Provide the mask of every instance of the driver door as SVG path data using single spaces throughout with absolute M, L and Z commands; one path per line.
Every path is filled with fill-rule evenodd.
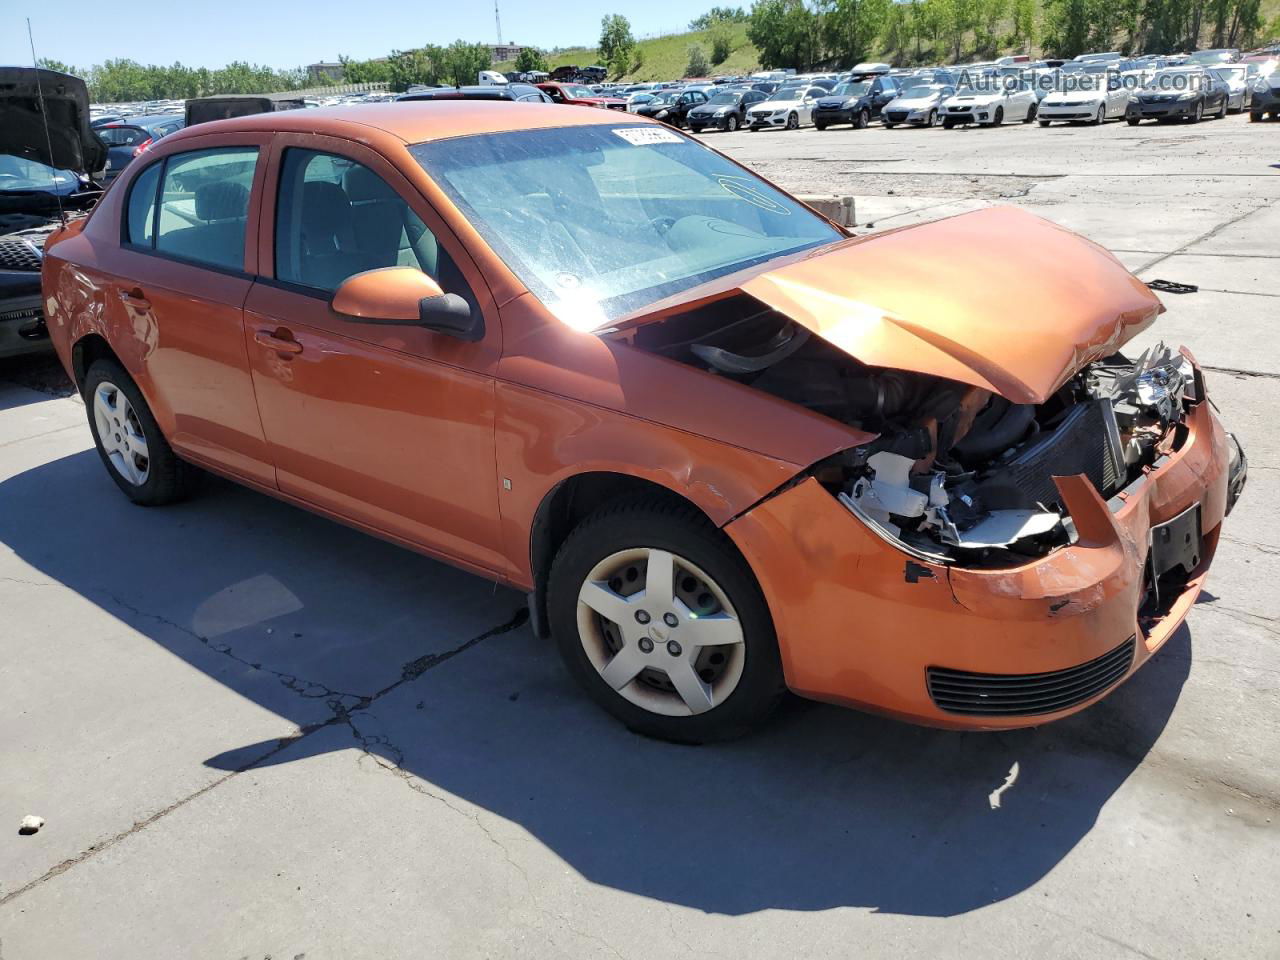
M 466 253 L 414 188 L 379 154 L 353 142 L 307 134 L 278 134 L 272 145 L 261 217 L 258 277 L 244 306 L 247 346 L 261 420 L 282 492 L 356 524 L 481 571 L 502 574 L 507 566 L 500 550 L 494 439 L 494 370 L 500 351 L 500 331 L 490 294 Z M 417 326 L 359 323 L 332 311 L 331 294 L 350 274 L 397 265 L 423 269 L 447 292 L 460 294 L 486 321 L 485 337 L 473 344 Z

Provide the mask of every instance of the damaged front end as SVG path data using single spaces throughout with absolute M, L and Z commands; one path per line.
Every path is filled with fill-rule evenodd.
M 932 375 L 866 366 L 777 311 L 762 308 L 743 316 L 746 297 L 702 307 L 676 322 L 639 328 L 632 333 L 633 344 L 766 392 L 875 436 L 872 441 L 824 459 L 806 472 L 878 534 L 917 559 L 979 568 L 1019 565 L 1072 542 L 1076 534 L 1054 478 L 1083 474 L 1104 500 L 1113 496 L 1186 441 L 1185 408 L 1204 396 L 1199 376 L 1188 359 L 1160 344 L 1132 362 L 1118 352 L 1088 363 L 1039 403 L 1016 403 L 988 389 Z

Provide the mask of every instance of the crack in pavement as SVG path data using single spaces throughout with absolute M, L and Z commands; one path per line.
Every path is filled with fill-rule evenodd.
M 1268 205 L 1264 204 L 1222 222 L 1204 234 L 1193 239 L 1170 253 L 1164 254 L 1130 271 L 1136 275 L 1146 271 L 1165 260 L 1182 253 L 1192 246 L 1209 240 L 1228 228 L 1259 212 L 1270 209 Z
M 39 877 L 0 897 L 0 907 L 110 848 L 235 777 L 261 764 L 275 755 L 320 730 L 339 724 L 348 724 L 359 739 L 359 734 L 350 719 L 352 713 L 363 710 L 387 694 L 485 640 L 517 629 L 528 620 L 528 609 L 521 607 L 508 621 L 491 628 L 450 650 L 421 656 L 403 665 L 400 678 L 371 695 L 355 695 L 332 691 L 336 695 L 326 703 L 333 714 L 325 720 L 299 728 L 296 733 L 279 738 L 273 746 L 257 757 L 154 813 L 104 841 L 91 845 L 79 854 L 52 867 Z M 117 598 L 111 597 L 117 604 L 141 616 L 169 625 L 207 645 L 208 639 L 164 617 L 144 612 Z M 257 670 L 262 669 L 210 644 L 210 648 Z M 272 670 L 264 670 L 282 679 L 288 677 L 296 683 L 298 678 Z M 344 697 L 354 697 L 358 703 L 350 709 L 343 702 Z M 286 682 L 286 687 L 305 696 L 304 689 Z M 311 681 L 303 681 L 318 688 L 329 689 Z
M 1201 364 L 1201 369 L 1213 372 L 1226 374 L 1239 377 L 1273 379 L 1280 379 L 1280 373 L 1260 371 L 1252 371 L 1239 368 L 1225 367 Z

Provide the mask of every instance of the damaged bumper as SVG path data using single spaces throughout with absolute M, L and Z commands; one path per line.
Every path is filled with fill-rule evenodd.
M 1142 666 L 1180 625 L 1198 594 L 1217 545 L 1221 522 L 1245 483 L 1247 464 L 1238 443 L 1225 430 L 1203 396 L 1186 414 L 1187 440 L 1106 502 L 1082 475 L 1056 481 L 1076 532 L 1072 543 L 1021 566 L 1003 569 L 975 569 L 929 562 L 898 550 L 842 506 L 817 480 L 810 476 L 725 527 L 756 573 L 775 620 L 788 686 L 802 695 L 856 706 L 935 726 L 994 729 L 1035 725 L 1071 714 L 1095 702 Z

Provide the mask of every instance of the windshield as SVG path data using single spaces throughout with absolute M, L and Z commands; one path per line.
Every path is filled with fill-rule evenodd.
M 801 95 L 802 87 L 794 85 L 781 87 L 776 91 L 767 99 L 780 101 L 795 100 L 800 99 Z
M 561 86 L 562 92 L 567 96 L 574 99 L 593 98 L 599 96 L 585 86 L 570 84 L 565 84 Z
M 560 318 L 579 329 L 592 330 L 668 296 L 781 255 L 836 241 L 843 235 L 822 218 L 701 144 L 668 130 L 633 124 L 619 127 L 596 125 L 458 137 L 412 146 L 410 152 L 520 280 Z
M 98 129 L 98 133 L 102 140 L 109 146 L 136 146 L 150 138 L 150 134 L 141 128 L 132 126 L 107 126 Z
M 710 99 L 709 103 L 717 105 L 736 105 L 739 101 L 741 95 L 734 93 L 719 93 Z
M 868 81 L 854 81 L 841 84 L 835 88 L 834 95 L 852 97 L 859 97 L 869 93 L 872 83 Z
M 655 94 L 649 102 L 652 104 L 664 104 L 673 103 L 677 96 L 677 94 L 666 92 Z
M 922 85 L 909 88 L 900 95 L 903 99 L 920 99 L 934 96 L 937 92 L 938 88 L 926 85 Z
M 71 185 L 79 182 L 80 178 L 72 171 L 58 170 L 36 161 L 11 155 L 0 155 L 0 192 L 9 191 L 51 191 L 56 187 L 64 190 Z
M 1235 79 L 1242 81 L 1246 79 L 1247 68 L 1243 66 L 1236 67 L 1222 67 L 1209 71 L 1213 75 L 1218 79 L 1225 81 L 1229 81 Z

